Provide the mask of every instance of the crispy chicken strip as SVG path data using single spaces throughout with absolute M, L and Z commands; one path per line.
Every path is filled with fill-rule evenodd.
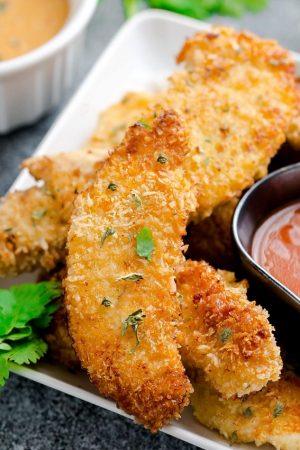
M 23 192 L 19 191 L 7 194 L 2 200 L 0 204 L 0 274 L 7 276 L 14 276 L 21 272 L 31 271 L 35 269 L 38 261 L 40 265 L 48 269 L 52 268 L 58 259 L 63 259 L 65 252 L 65 238 L 68 227 L 60 213 L 60 206 L 50 193 L 45 189 L 37 187 L 33 187 Z
M 198 373 L 193 384 L 195 391 L 191 400 L 195 415 L 200 422 L 210 428 L 218 430 L 222 435 L 233 442 L 254 442 L 258 446 L 268 443 L 272 444 L 277 450 L 300 450 L 300 378 L 290 372 L 285 372 L 279 381 L 270 383 L 259 392 L 251 394 L 240 399 L 234 399 L 224 400 L 205 379 L 202 373 Z
M 175 268 L 183 262 L 181 237 L 184 233 L 189 212 L 196 207 L 195 185 L 191 186 L 182 165 L 189 149 L 185 133 L 177 116 L 171 112 L 166 112 L 156 120 L 152 129 L 137 124 L 129 129 L 125 139 L 104 166 L 95 185 L 79 195 L 76 200 L 68 240 L 67 277 L 65 281 L 66 303 L 69 319 L 69 327 L 76 351 L 83 367 L 87 369 L 91 380 L 103 394 L 115 400 L 119 406 L 154 432 L 174 418 L 178 418 L 183 408 L 188 403 L 191 388 L 182 364 L 175 336 L 176 328 L 180 315 L 180 302 L 176 295 Z
M 172 108 L 184 116 L 192 150 L 185 162 L 186 169 L 196 182 L 200 179 L 205 184 L 198 198 L 199 207 L 197 214 L 193 218 L 197 221 L 210 215 L 214 208 L 238 195 L 255 180 L 266 174 L 270 159 L 277 151 L 282 143 L 299 107 L 299 96 L 294 75 L 295 66 L 288 53 L 272 41 L 262 40 L 251 34 L 235 32 L 229 28 L 217 28 L 212 31 L 199 33 L 185 44 L 178 58 L 178 62 L 185 62 L 186 67 L 171 77 L 168 88 L 154 98 L 134 96 L 120 105 L 112 108 L 107 116 L 107 121 L 99 128 L 91 142 L 100 150 L 110 141 L 116 142 L 122 136 L 127 108 L 130 112 L 127 118 L 134 120 L 141 116 L 151 123 L 155 115 L 162 109 Z M 64 220 L 70 215 L 75 190 L 83 184 L 76 179 L 72 181 L 76 171 L 70 177 L 61 172 L 65 156 L 54 156 L 49 159 L 43 158 L 37 161 L 30 159 L 25 165 L 37 179 L 44 178 L 49 186 L 53 179 L 52 188 L 59 195 L 64 211 Z M 103 125 L 111 123 L 112 118 L 122 119 L 121 125 L 116 123 L 113 131 Z M 88 177 L 86 171 L 83 180 L 87 181 Z M 138 116 L 133 112 L 137 108 Z
M 212 385 L 217 390 L 225 397 L 237 395 L 241 396 L 260 389 L 270 380 L 278 380 L 282 365 L 279 349 L 276 345 L 272 327 L 268 321 L 268 315 L 266 311 L 247 299 L 247 281 L 236 282 L 234 274 L 230 272 L 218 271 L 204 262 L 187 261 L 183 265 L 176 278 L 178 291 L 181 297 L 182 323 L 179 328 L 178 340 L 181 347 L 180 352 L 185 366 L 189 368 L 201 368 Z M 76 366 L 76 359 L 72 350 L 71 341 L 68 337 L 64 321 L 64 312 L 60 311 L 54 319 L 50 332 L 46 336 L 50 349 L 52 357 L 67 366 Z
M 14 276 L 22 272 L 31 271 L 40 266 L 48 270 L 54 269 L 57 262 L 64 259 L 67 230 L 67 226 L 73 207 L 73 203 L 76 193 L 95 181 L 96 171 L 100 169 L 110 153 L 116 139 L 121 141 L 125 133 L 125 129 L 141 116 L 142 112 L 149 97 L 147 94 L 129 93 L 118 103 L 110 107 L 100 115 L 96 132 L 85 148 L 79 151 L 58 154 L 51 156 L 33 157 L 26 160 L 23 164 L 37 180 L 44 180 L 46 187 L 34 187 L 21 192 L 10 193 L 2 199 L 0 207 L 0 276 Z M 45 211 L 38 220 L 33 220 L 37 212 Z
M 199 197 L 198 217 L 207 217 L 215 207 L 237 196 L 257 179 L 265 175 L 271 158 L 285 140 L 285 135 L 299 107 L 299 95 L 295 78 L 295 64 L 288 52 L 279 47 L 276 42 L 261 39 L 250 33 L 237 32 L 229 28 L 217 27 L 208 32 L 200 32 L 186 42 L 177 59 L 179 63 L 185 63 L 185 68 L 171 76 L 167 90 L 160 97 L 159 101 L 164 109 L 171 107 L 183 116 L 190 134 L 192 152 L 189 161 L 196 166 L 204 185 Z
M 176 276 L 178 290 L 182 296 L 182 325 L 180 329 L 179 340 L 183 362 L 186 367 L 203 369 L 206 377 L 212 384 L 224 397 L 241 396 L 260 389 L 266 385 L 269 380 L 278 381 L 282 365 L 280 351 L 276 344 L 273 334 L 273 328 L 268 321 L 268 313 L 254 302 L 250 302 L 247 298 L 248 281 L 236 282 L 234 274 L 230 272 L 216 270 L 204 262 L 187 261 Z

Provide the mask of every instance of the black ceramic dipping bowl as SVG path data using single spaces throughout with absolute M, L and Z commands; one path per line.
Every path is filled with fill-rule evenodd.
M 262 222 L 265 219 L 275 210 L 293 201 L 300 199 L 300 162 L 278 170 L 265 177 L 250 188 L 240 201 L 235 211 L 233 219 L 233 237 L 236 245 L 243 265 L 248 272 L 254 277 L 259 279 L 265 286 L 269 288 L 278 296 L 300 312 L 300 298 L 275 278 L 251 257 L 251 247 L 254 233 Z

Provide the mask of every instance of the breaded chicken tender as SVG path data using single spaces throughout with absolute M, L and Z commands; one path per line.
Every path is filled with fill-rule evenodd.
M 59 214 L 63 217 L 65 221 L 69 221 L 73 208 L 73 201 L 78 192 L 85 188 L 95 180 L 97 171 L 101 168 L 104 162 L 108 158 L 112 151 L 107 148 L 100 147 L 96 149 L 90 148 L 74 152 L 64 153 L 50 157 L 44 156 L 29 158 L 23 162 L 22 167 L 27 168 L 33 177 L 37 180 L 43 180 L 48 191 L 55 197 L 57 202 L 60 206 L 60 210 Z
M 82 150 L 66 153 L 60 153 L 50 156 L 31 157 L 23 162 L 23 168 L 27 168 L 35 179 L 44 181 L 44 187 L 34 187 L 21 192 L 11 193 L 4 197 L 0 206 L 1 215 L 0 220 L 0 277 L 12 276 L 41 267 L 48 270 L 53 269 L 57 263 L 64 258 L 66 237 L 68 228 L 65 224 L 69 221 L 73 206 L 73 202 L 76 194 L 94 182 L 96 177 L 96 171 L 102 167 L 103 163 L 111 153 L 116 140 L 120 143 L 125 133 L 125 129 L 141 116 L 149 96 L 145 94 L 128 93 L 120 102 L 110 107 L 101 114 L 95 134 Z M 38 229 L 32 219 L 35 211 L 48 211 L 38 222 Z M 13 227 L 14 233 L 9 230 Z M 113 131 L 116 126 L 118 131 Z
M 150 129 L 139 123 L 130 128 L 123 142 L 103 167 L 95 185 L 77 196 L 68 239 L 67 277 L 65 281 L 66 303 L 69 320 L 69 328 L 76 352 L 83 367 L 87 370 L 91 380 L 103 395 L 111 397 L 123 409 L 154 432 L 174 418 L 179 418 L 182 410 L 188 404 L 191 387 L 180 358 L 175 334 L 180 315 L 180 302 L 176 295 L 175 268 L 184 261 L 181 238 L 184 233 L 189 212 L 196 208 L 196 185 L 192 186 L 186 176 L 183 164 L 189 150 L 186 134 L 177 116 L 170 111 L 161 115 Z
M 121 143 L 129 126 L 142 119 L 150 104 L 154 103 L 155 94 L 151 93 L 133 92 L 128 92 L 122 99 L 105 110 L 99 117 L 99 121 L 95 130 L 86 147 L 98 148 L 96 147 L 100 146 L 103 148 L 113 148 Z
M 268 313 L 254 302 L 250 302 L 247 298 L 247 290 L 248 284 L 245 280 L 241 282 L 236 282 L 234 274 L 230 272 L 216 270 L 204 262 L 187 261 L 179 271 L 176 277 L 177 287 L 182 297 L 182 322 L 178 339 L 181 346 L 181 353 L 184 364 L 187 367 L 203 369 L 207 380 L 225 397 L 231 397 L 236 395 L 240 397 L 253 391 L 257 391 L 266 385 L 269 380 L 275 381 L 279 379 L 282 366 L 280 351 L 276 344 L 273 334 L 273 328 L 268 321 Z
M 254 442 L 258 446 L 268 443 L 273 445 L 278 450 L 300 450 L 300 378 L 292 373 L 286 371 L 278 382 L 271 382 L 262 390 L 239 399 L 232 399 L 226 400 L 207 382 L 202 374 L 198 373 L 193 383 L 195 391 L 191 399 L 195 415 L 202 424 L 210 428 L 218 430 L 222 435 L 233 442 L 241 442 L 245 443 Z
M 21 272 L 26 272 L 33 271 L 39 264 L 48 270 L 54 267 L 58 259 L 64 259 L 65 253 L 65 238 L 68 227 L 60 213 L 61 209 L 55 198 L 45 189 L 37 187 L 33 187 L 25 191 L 18 191 L 7 194 L 0 203 L 0 275 L 5 276 L 14 276 Z
M 261 39 L 250 33 L 237 32 L 230 28 L 216 27 L 210 31 L 200 32 L 186 42 L 177 59 L 178 63 L 185 63 L 185 68 L 173 75 L 165 92 L 161 94 L 158 101 L 164 109 L 171 107 L 177 112 L 183 115 L 190 137 L 191 146 L 194 150 L 190 159 L 197 165 L 199 174 L 205 186 L 199 196 L 198 218 L 209 216 L 215 207 L 235 197 L 239 197 L 242 191 L 267 173 L 268 164 L 286 138 L 286 134 L 299 106 L 299 94 L 295 77 L 295 64 L 291 56 L 275 42 Z
M 185 168 L 196 184 L 200 179 L 203 186 L 198 199 L 199 208 L 192 218 L 196 222 L 210 215 L 215 208 L 240 195 L 242 190 L 248 187 L 257 179 L 266 174 L 270 159 L 277 151 L 284 141 L 299 108 L 299 95 L 295 78 L 295 64 L 289 54 L 274 42 L 260 39 L 252 34 L 236 32 L 229 28 L 216 28 L 212 31 L 199 33 L 187 41 L 179 55 L 178 62 L 185 62 L 185 67 L 172 76 L 166 89 L 153 97 L 140 94 L 132 94 L 119 105 L 113 106 L 102 120 L 88 146 L 88 151 L 100 152 L 102 156 L 107 149 L 106 145 L 116 144 L 122 137 L 126 126 L 140 118 L 150 125 L 159 112 L 170 108 L 182 115 L 188 133 L 191 151 L 185 161 Z M 91 163 L 84 175 L 78 182 L 76 171 L 70 161 L 71 156 L 61 155 L 28 161 L 24 164 L 37 179 L 43 178 L 60 199 L 64 220 L 70 217 L 74 195 L 89 178 L 95 168 L 93 158 L 79 152 L 82 159 L 78 162 L 79 170 L 87 163 Z M 60 170 L 66 160 L 70 175 Z

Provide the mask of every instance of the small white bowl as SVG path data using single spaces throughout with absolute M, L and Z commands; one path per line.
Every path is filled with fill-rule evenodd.
M 95 10 L 98 0 L 70 0 L 70 15 L 65 25 L 57 35 L 40 47 L 28 53 L 14 59 L 0 62 L 0 134 L 5 133 L 19 126 L 33 123 L 48 111 L 59 103 L 64 93 L 72 84 L 80 59 L 85 29 Z

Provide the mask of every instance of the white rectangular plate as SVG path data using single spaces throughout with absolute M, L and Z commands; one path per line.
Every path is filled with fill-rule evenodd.
M 160 11 L 147 11 L 136 16 L 130 21 L 125 24 L 95 65 L 69 104 L 48 133 L 34 154 L 42 155 L 77 149 L 87 140 L 94 130 L 99 112 L 120 99 L 124 93 L 130 90 L 151 91 L 161 87 L 165 79 L 175 68 L 175 57 L 186 38 L 192 35 L 195 31 L 210 28 L 208 24 L 169 13 Z M 100 396 L 89 382 L 85 374 L 71 374 L 62 367 L 57 366 L 52 363 L 40 363 L 32 367 L 15 367 L 15 373 L 117 413 L 126 416 L 113 402 Z M 192 415 L 192 411 L 190 407 L 185 410 L 181 420 L 165 427 L 162 431 L 207 450 L 223 450 L 233 448 L 216 433 L 209 430 L 199 424 Z M 24 189 L 33 183 L 33 179 L 24 171 L 17 179 L 11 189 Z M 256 447 L 251 445 L 235 445 L 234 449 L 252 450 Z M 12 281 L 19 282 L 24 280 L 24 276 Z M 295 55 L 298 63 L 300 60 L 300 55 Z M 265 446 L 260 448 L 267 450 L 272 447 Z M 1 286 L 11 283 L 7 280 Z M 25 279 L 33 279 L 31 275 Z

